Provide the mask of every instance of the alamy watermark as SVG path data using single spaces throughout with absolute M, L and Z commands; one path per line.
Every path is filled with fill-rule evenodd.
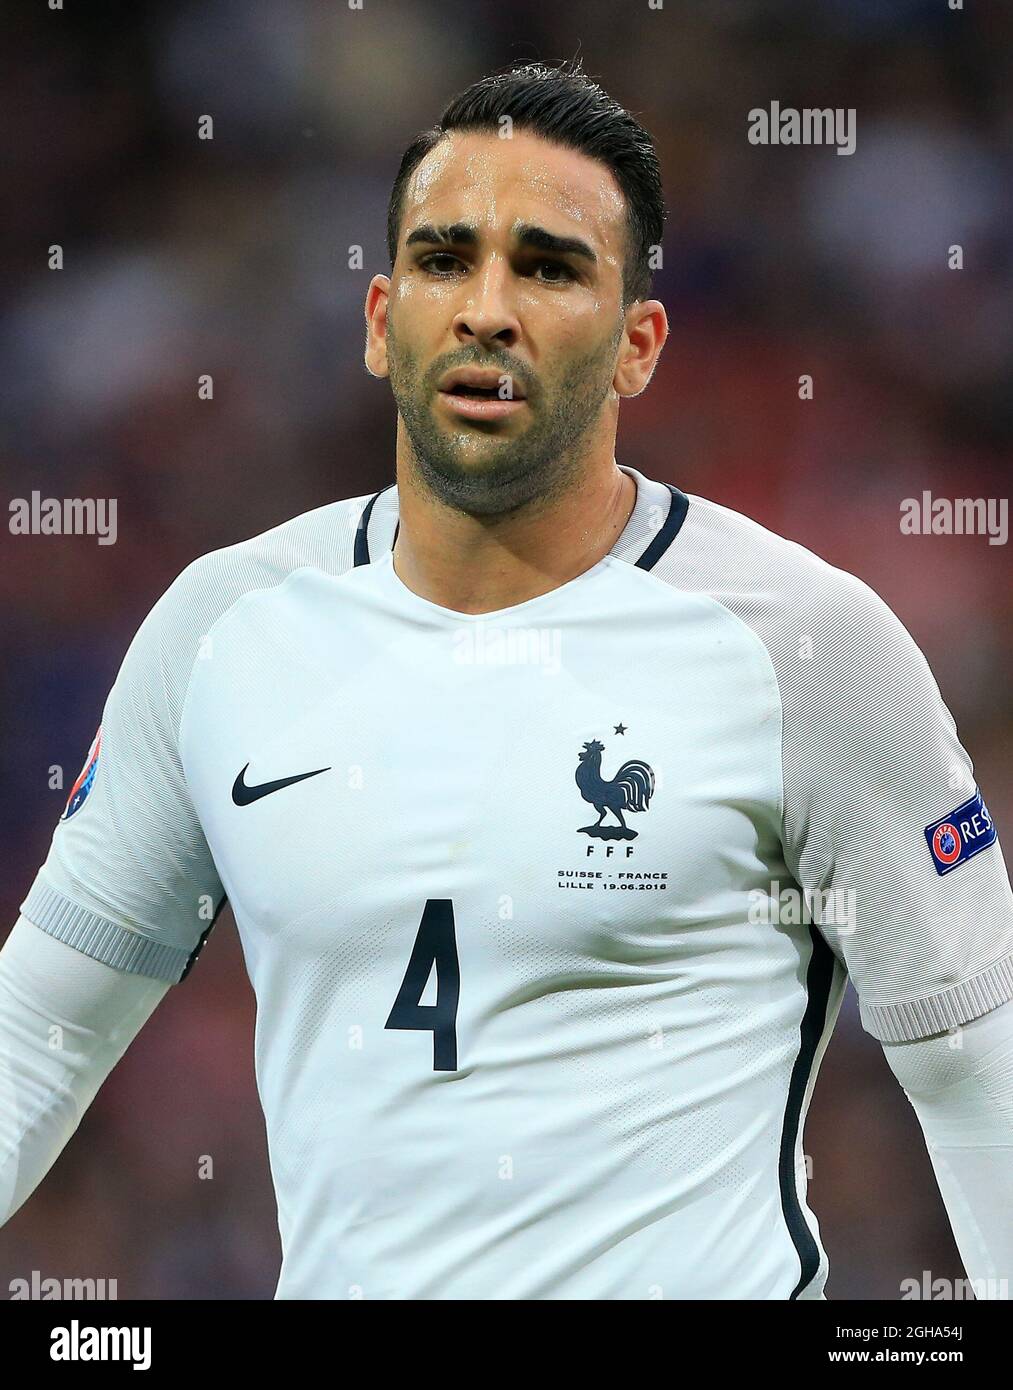
M 918 1300 L 933 1301 L 955 1301 L 977 1299 L 996 1301 L 1009 1299 L 1009 1281 L 1005 1278 L 981 1278 L 952 1280 L 944 1277 L 934 1278 L 930 1271 L 923 1270 L 920 1280 L 913 1277 L 903 1279 L 900 1284 L 900 1297 L 902 1301 Z
M 55 1361 L 120 1361 L 132 1363 L 135 1370 L 145 1370 L 151 1367 L 151 1326 L 124 1326 L 118 1327 L 86 1325 L 75 1319 L 66 1326 L 56 1326 L 50 1331 L 50 1360 Z
M 905 498 L 900 505 L 900 530 L 902 534 L 939 535 L 988 535 L 990 545 L 1005 545 L 1008 538 L 1008 498 L 933 498 L 930 491 L 924 490 L 919 498 Z
M 454 658 L 455 664 L 498 667 L 509 666 L 539 666 L 545 674 L 556 675 L 561 671 L 561 654 L 562 632 L 557 628 L 506 628 L 493 624 L 478 622 L 458 631 L 454 637 Z
M 111 545 L 117 541 L 117 498 L 43 498 L 38 490 L 32 492 L 30 498 L 13 498 L 9 504 L 10 517 L 9 528 L 12 535 L 96 535 L 99 545 Z
M 117 1278 L 60 1278 L 42 1275 L 39 1270 L 32 1270 L 28 1277 L 15 1277 L 9 1281 L 10 1301 L 35 1300 L 47 1301 L 54 1300 L 72 1300 L 105 1301 L 118 1299 Z
M 777 100 L 771 102 L 769 108 L 753 108 L 748 113 L 748 140 L 750 144 L 775 145 L 823 145 L 836 146 L 837 155 L 852 155 L 856 147 L 856 108 L 802 108 L 782 107 Z
M 806 925 L 815 924 L 835 927 L 839 935 L 852 935 L 856 928 L 856 889 L 801 889 L 795 884 L 782 889 L 779 881 L 774 880 L 768 889 L 750 889 L 747 919 L 751 924 L 766 925 Z

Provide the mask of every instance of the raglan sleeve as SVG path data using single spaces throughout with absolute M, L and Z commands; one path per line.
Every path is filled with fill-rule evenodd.
M 899 619 L 867 585 L 835 569 L 831 583 L 816 585 L 798 616 L 799 640 L 791 658 L 797 674 L 783 682 L 784 845 L 786 862 L 813 904 L 813 917 L 856 984 L 864 1029 L 883 1042 L 902 1042 L 945 1032 L 987 1013 L 1013 996 L 1013 895 L 997 832 L 968 756 L 924 656 Z
M 199 639 L 193 635 L 194 586 L 199 580 L 192 566 L 171 585 L 147 615 L 130 644 L 102 710 L 101 723 L 54 832 L 49 852 L 20 908 L 24 917 L 56 938 L 118 969 L 174 983 L 184 976 L 204 942 L 225 895 L 186 782 L 177 744 L 181 710 Z

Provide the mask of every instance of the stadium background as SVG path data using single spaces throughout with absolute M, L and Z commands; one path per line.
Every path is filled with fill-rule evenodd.
M 1 534 L 0 735 L 2 754 L 0 928 L 13 922 L 86 751 L 123 651 L 149 606 L 193 556 L 254 534 L 300 511 L 392 481 L 394 414 L 388 387 L 364 372 L 362 302 L 370 274 L 386 270 L 383 218 L 400 151 L 458 89 L 512 59 L 574 56 L 653 131 L 663 164 L 670 217 L 656 287 L 674 329 L 648 393 L 622 407 L 618 459 L 740 510 L 863 577 L 897 610 L 930 660 L 1009 849 L 1013 842 L 1008 551 L 979 537 L 901 536 L 898 511 L 904 497 L 1003 497 L 1013 431 L 1013 294 L 1009 161 L 1013 130 L 1013 11 L 985 0 L 953 13 L 944 0 L 716 0 L 706 5 L 523 0 L 367 0 L 360 12 L 334 0 L 221 0 L 213 5 L 107 3 L 87 15 L 38 7 L 10 27 L 0 66 L 8 110 L 0 362 L 5 401 L 0 451 L 2 495 L 118 498 L 118 542 Z M 252 1060 L 253 1000 L 231 918 L 223 915 L 192 977 L 170 992 L 112 1076 L 44 1184 L 0 1235 L 0 1288 L 16 1275 L 117 1278 L 119 1297 L 270 1298 L 281 1254 Z M 811 1198 L 831 1261 L 829 1297 L 895 1299 L 903 1278 L 963 1277 L 915 1118 L 875 1042 L 861 1031 L 852 993 L 825 1060 L 807 1128 Z M 749 145 L 746 112 L 776 99 L 783 105 L 856 108 L 858 151 Z M 214 375 L 214 403 L 196 400 L 196 378 Z M 196 140 L 197 118 L 214 114 L 214 142 Z M 200 1154 L 214 1156 L 214 1181 L 196 1179 Z M 46 269 L 51 244 L 64 246 L 65 270 Z M 947 247 L 964 247 L 965 270 L 947 269 Z M 814 400 L 798 400 L 799 374 L 814 376 Z M 348 270 L 349 246 L 363 246 L 364 270 Z M 65 790 L 48 788 L 50 765 L 64 767 Z

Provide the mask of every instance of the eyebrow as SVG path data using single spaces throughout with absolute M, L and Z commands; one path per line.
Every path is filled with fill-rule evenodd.
M 583 258 L 593 265 L 597 265 L 597 256 L 589 245 L 579 238 L 559 236 L 537 225 L 523 224 L 515 229 L 515 240 L 517 245 L 562 255 L 575 255 Z M 424 224 L 413 230 L 406 238 L 406 247 L 419 243 L 442 245 L 476 246 L 479 240 L 477 229 L 470 224 L 456 223 L 447 225 Z

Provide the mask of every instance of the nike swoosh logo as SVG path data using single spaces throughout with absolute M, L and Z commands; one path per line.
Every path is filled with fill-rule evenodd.
M 249 764 L 248 762 L 237 776 L 232 788 L 232 800 L 238 806 L 246 806 L 276 791 L 328 771 L 329 767 L 303 773 L 253 786 L 245 785 L 244 776 Z

